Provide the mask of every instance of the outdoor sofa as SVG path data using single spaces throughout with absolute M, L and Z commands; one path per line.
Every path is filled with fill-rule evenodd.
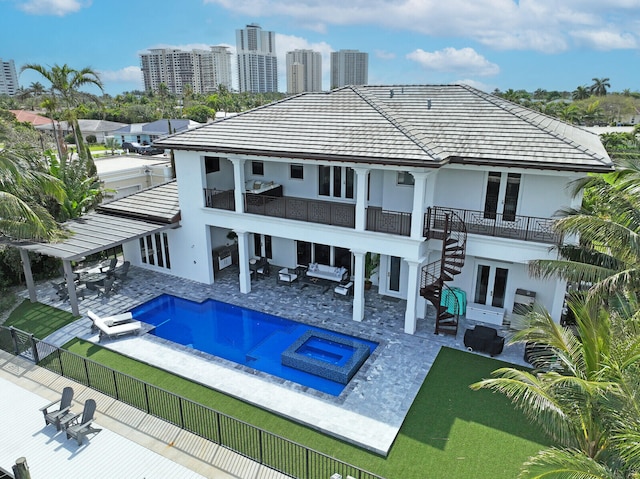
M 348 272 L 346 268 L 326 265 L 317 263 L 310 263 L 308 268 L 306 272 L 306 277 L 313 277 L 341 283 L 346 280 Z

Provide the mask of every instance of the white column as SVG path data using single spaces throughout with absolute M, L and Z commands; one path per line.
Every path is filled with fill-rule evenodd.
M 407 304 L 405 314 L 404 332 L 408 334 L 413 334 L 416 332 L 417 322 L 417 303 L 420 284 L 420 267 L 423 261 L 412 261 L 404 259 L 409 266 L 407 288 Z
M 353 311 L 353 320 L 359 322 L 364 319 L 364 308 L 365 304 L 364 291 L 364 260 L 366 252 L 354 251 L 352 250 L 355 265 L 353 278 L 354 284 Z
M 554 296 L 552 306 L 549 312 L 554 321 L 559 322 L 561 318 L 563 309 L 567 286 L 567 281 L 560 279 L 556 279 L 555 293 Z
M 423 236 L 423 227 L 425 207 L 425 195 L 429 173 L 423 172 L 410 172 L 414 178 L 413 203 L 411 223 L 411 233 L 410 235 L 412 239 L 421 239 Z
M 239 274 L 240 292 L 244 294 L 251 292 L 251 280 L 249 266 L 249 233 L 247 232 L 235 230 L 238 242 L 239 264 Z
M 238 213 L 244 213 L 244 189 L 245 181 L 244 168 L 245 160 L 243 159 L 233 158 L 235 159 L 231 159 L 233 165 L 234 175 L 234 189 L 235 211 Z
M 37 302 L 37 296 L 31 268 L 30 259 L 26 250 L 19 249 L 24 273 L 30 301 L 33 303 Z
M 369 172 L 369 169 L 363 168 L 354 168 L 356 175 L 356 200 L 355 223 L 355 231 L 364 231 L 366 227 L 366 216 L 368 176 Z
M 72 269 L 71 262 L 68 260 L 63 260 L 63 267 L 65 275 L 69 297 L 72 312 L 74 316 L 80 316 L 79 310 L 74 279 L 74 275 Z

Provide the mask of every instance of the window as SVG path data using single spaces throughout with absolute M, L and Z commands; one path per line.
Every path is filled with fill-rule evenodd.
M 400 185 L 407 185 L 412 186 L 415 182 L 414 178 L 409 172 L 405 171 L 400 171 L 397 175 L 397 184 Z
M 319 165 L 318 170 L 318 194 L 321 196 L 332 196 L 338 198 L 345 198 L 354 199 L 355 172 L 352 168 L 336 166 L 332 167 Z
M 220 171 L 220 158 L 218 157 L 205 156 L 204 158 L 205 162 L 205 170 L 206 174 L 212 173 Z
M 252 161 L 252 174 L 255 175 L 260 176 L 264 176 L 264 163 L 261 161 Z
M 141 238 L 139 240 L 142 262 L 151 265 L 152 265 L 166 269 L 171 269 L 170 263 L 168 237 L 167 233 L 163 232 L 164 233 L 158 233 Z
M 304 178 L 303 169 L 303 165 L 296 164 L 292 164 L 291 166 L 290 164 L 290 177 L 293 179 L 302 179 Z

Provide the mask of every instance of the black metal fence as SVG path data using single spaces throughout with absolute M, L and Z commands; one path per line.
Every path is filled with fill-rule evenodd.
M 31 334 L 9 327 L 0 326 L 0 348 L 12 354 L 24 357 L 47 369 L 91 388 L 222 446 L 291 477 L 305 479 L 328 479 L 337 472 L 344 478 L 350 476 L 356 479 L 384 479 L 379 476 L 254 426 L 203 405 L 102 365 L 86 358 L 36 339 Z

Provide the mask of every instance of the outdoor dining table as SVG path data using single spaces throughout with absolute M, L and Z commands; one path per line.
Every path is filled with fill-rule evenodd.
M 91 283 L 99 285 L 103 285 L 104 281 L 107 277 L 107 273 L 90 273 L 82 276 L 80 281 L 86 284 Z

